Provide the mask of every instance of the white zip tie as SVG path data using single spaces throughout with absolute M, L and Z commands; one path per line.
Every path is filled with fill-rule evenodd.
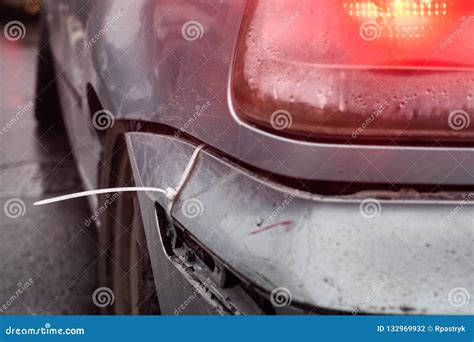
M 169 187 L 166 189 L 151 187 L 126 187 L 108 188 L 85 191 L 55 197 L 35 202 L 34 205 L 39 206 L 68 200 L 83 197 L 100 194 L 123 192 L 136 192 L 140 191 L 161 193 L 165 195 L 168 200 L 166 214 L 171 221 L 171 212 L 175 201 L 179 196 L 179 195 L 190 176 L 195 165 L 200 152 L 207 146 L 204 144 L 200 144 L 194 151 L 176 187 L 174 188 Z
M 207 146 L 204 144 L 200 144 L 194 151 L 187 165 L 185 170 L 182 175 L 180 180 L 175 188 L 167 188 L 167 192 L 166 196 L 169 200 L 166 212 L 169 219 L 171 220 L 171 212 L 174 205 L 175 200 L 179 197 L 179 195 L 185 184 L 189 178 L 196 163 L 198 157 L 202 149 Z

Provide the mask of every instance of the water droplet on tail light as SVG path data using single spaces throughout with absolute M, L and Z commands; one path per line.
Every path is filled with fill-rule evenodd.
M 232 81 L 231 97 L 235 112 L 242 120 L 263 129 L 271 131 L 270 116 L 275 110 L 284 109 L 292 114 L 292 126 L 276 133 L 304 139 L 349 141 L 354 144 L 365 139 L 381 141 L 439 141 L 450 143 L 474 141 L 474 124 L 459 131 L 449 130 L 448 117 L 453 110 L 465 110 L 474 119 L 474 104 L 467 97 L 474 87 L 474 46 L 471 38 L 474 34 L 474 17 L 469 16 L 474 10 L 474 1 L 470 0 L 377 0 L 257 0 L 250 2 L 236 51 Z M 365 22 L 381 32 L 363 31 Z M 350 139 L 354 131 L 361 127 L 356 143 Z M 245 33 L 252 27 L 252 38 Z M 363 33 L 373 34 L 364 38 Z

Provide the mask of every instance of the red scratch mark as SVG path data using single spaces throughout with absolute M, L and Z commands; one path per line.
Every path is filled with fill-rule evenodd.
M 258 228 L 250 232 L 249 235 L 254 235 L 264 231 L 268 230 L 281 226 L 288 226 L 290 225 L 295 221 L 291 220 L 286 220 L 288 221 L 283 221 L 272 225 L 261 228 Z

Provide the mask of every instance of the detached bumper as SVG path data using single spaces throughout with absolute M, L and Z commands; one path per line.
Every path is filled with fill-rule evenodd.
M 243 278 L 270 293 L 277 288 L 288 289 L 294 306 L 315 307 L 356 313 L 423 314 L 474 314 L 474 307 L 470 297 L 473 293 L 474 255 L 473 250 L 474 212 L 472 202 L 388 200 L 364 200 L 353 198 L 324 197 L 302 192 L 263 180 L 254 174 L 208 152 L 202 151 L 192 174 L 174 206 L 172 217 Z M 177 184 L 194 150 L 194 146 L 173 137 L 142 133 L 127 134 L 127 142 L 131 157 L 137 186 L 168 188 Z M 148 197 L 166 207 L 168 201 L 158 194 L 149 193 Z

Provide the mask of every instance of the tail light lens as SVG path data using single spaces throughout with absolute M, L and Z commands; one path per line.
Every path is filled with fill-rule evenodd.
M 236 113 L 242 120 L 266 130 L 305 139 L 371 140 L 398 141 L 413 141 L 472 142 L 474 137 L 474 1 L 469 0 L 282 0 L 255 0 L 250 2 L 237 45 L 231 84 L 231 98 Z

